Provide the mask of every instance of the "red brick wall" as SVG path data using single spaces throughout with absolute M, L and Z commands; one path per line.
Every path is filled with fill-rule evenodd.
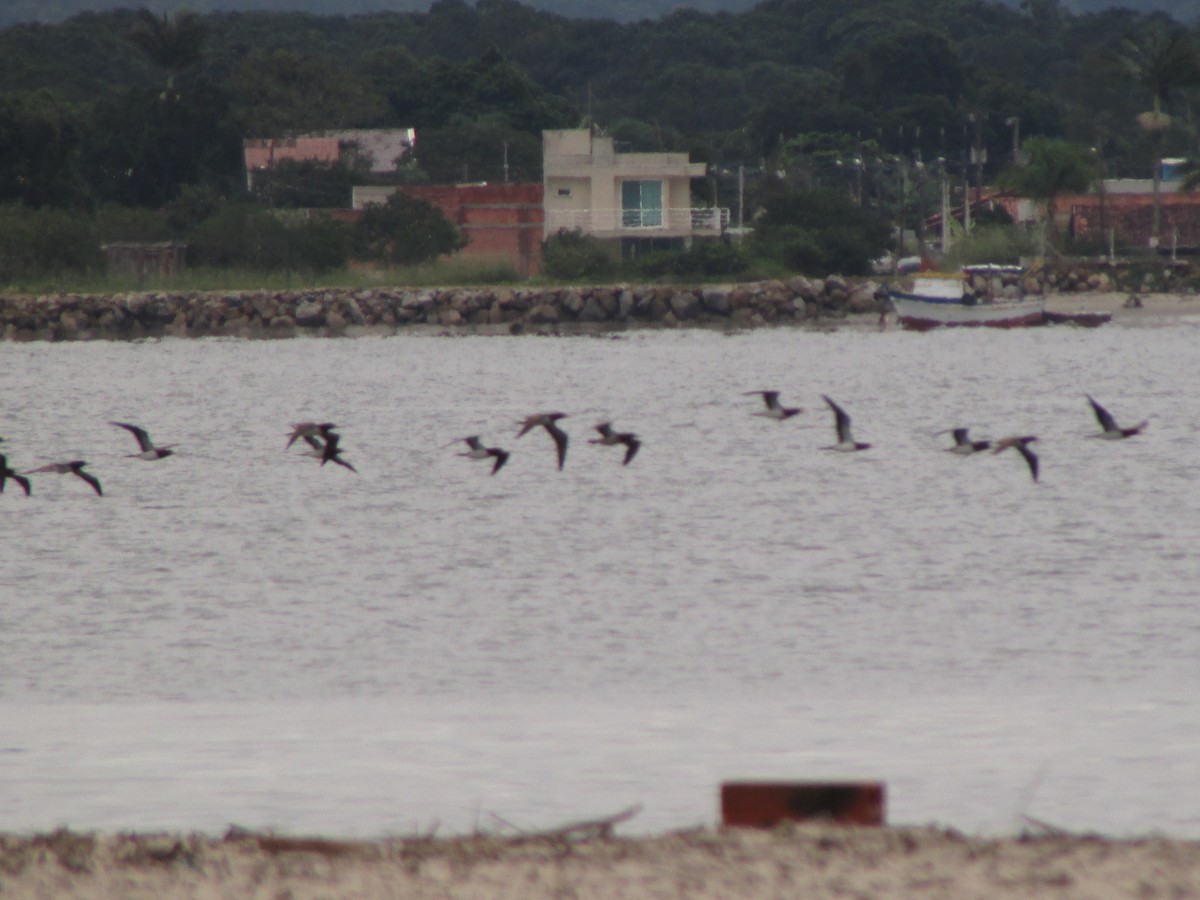
M 542 183 L 520 183 L 516 184 L 443 185 L 422 185 L 404 186 L 399 189 L 410 196 L 426 200 L 441 210 L 447 219 L 460 227 L 469 242 L 460 255 L 469 258 L 500 258 L 510 261 L 521 278 L 540 272 L 541 246 L 544 218 Z
M 544 216 L 542 183 L 488 185 L 423 185 L 401 186 L 397 189 L 412 197 L 423 199 L 440 209 L 449 221 L 457 225 L 468 239 L 468 244 L 458 255 L 468 258 L 508 260 L 521 278 L 539 274 Z M 353 223 L 361 217 L 361 210 L 343 209 L 322 210 L 338 220 Z
M 1152 231 L 1153 194 L 1125 194 L 1105 193 L 1102 214 L 1100 194 L 1062 196 L 1056 199 L 1056 218 L 1061 229 L 1073 228 L 1075 235 L 1080 237 L 1093 236 L 1099 238 L 1115 228 L 1117 246 L 1147 248 Z M 1160 194 L 1160 239 L 1162 247 L 1170 247 L 1177 229 L 1179 247 L 1200 247 L 1200 193 L 1171 192 Z M 1004 198 L 1002 202 L 1015 217 L 1017 198 Z
M 1073 220 L 1076 235 L 1102 235 L 1115 228 L 1118 245 L 1146 247 L 1152 234 L 1153 206 L 1153 195 L 1105 194 L 1102 217 L 1099 194 L 1066 198 L 1057 204 L 1067 225 Z M 1178 247 L 1200 247 L 1200 193 L 1172 193 L 1160 195 L 1160 245 L 1170 248 L 1177 232 Z

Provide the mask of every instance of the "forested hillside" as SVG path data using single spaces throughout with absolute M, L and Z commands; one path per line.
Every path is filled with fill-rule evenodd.
M 183 7 L 199 13 L 238 11 L 299 12 L 320 15 L 355 15 L 378 12 L 423 12 L 430 8 L 432 0 L 192 0 L 182 5 L 176 0 L 146 0 L 138 5 L 125 0 L 8 0 L 0 8 L 0 27 L 23 22 L 55 23 L 83 11 L 102 11 L 143 5 L 156 12 L 171 14 Z M 659 18 L 681 7 L 709 13 L 746 11 L 755 4 L 755 0 L 535 0 L 531 5 L 537 9 L 572 18 L 603 19 L 627 22 Z M 1076 13 L 1124 7 L 1140 12 L 1162 11 L 1183 23 L 1194 23 L 1200 15 L 1200 0 L 1067 0 L 1063 7 Z M 1011 0 L 1009 6 L 1021 6 L 1020 0 Z
M 26 22 L 57 23 L 84 11 L 102 11 L 144 6 L 156 12 L 170 14 L 184 7 L 198 13 L 223 12 L 299 12 L 316 15 L 355 15 L 380 12 L 425 12 L 430 8 L 432 0 L 190 0 L 185 4 L 172 0 L 145 0 L 141 4 L 125 0 L 7 0 L 0 7 L 0 27 Z M 739 12 L 751 8 L 757 0 L 591 0 L 536 0 L 531 5 L 537 9 L 573 18 L 604 19 L 626 22 L 658 18 L 681 6 L 706 12 Z M 1155 0 L 1157 4 L 1200 5 L 1200 0 Z
M 1135 168 L 1143 139 L 1133 118 L 1150 104 L 1150 92 L 1117 64 L 1120 55 L 1163 23 L 1128 11 L 1072 16 L 1051 0 L 1031 0 L 1023 11 L 978 0 L 773 0 L 743 14 L 678 12 L 656 21 L 630 24 L 562 18 L 511 0 L 438 0 L 430 12 L 320 17 L 294 13 L 218 13 L 193 17 L 203 45 L 179 72 L 196 96 L 186 113 L 213 131 L 248 137 L 333 127 L 409 126 L 537 138 L 540 128 L 578 125 L 586 116 L 641 147 L 682 147 L 709 161 L 763 162 L 778 151 L 781 140 L 817 133 L 858 136 L 894 153 L 957 157 L 977 119 L 992 166 L 1008 158 L 1014 116 L 1021 135 L 1064 136 L 1090 146 L 1102 141 L 1110 167 Z M 83 14 L 56 26 L 15 26 L 0 31 L 0 92 L 51 117 L 57 129 L 79 135 L 98 126 L 113 141 L 144 95 L 158 93 L 169 70 L 128 38 L 145 24 L 133 10 Z M 1167 147 L 1186 139 L 1177 129 Z
M 1192 91 L 1200 76 L 1190 32 L 1163 16 L 1114 11 L 1076 16 L 1052 0 L 1028 0 L 1021 9 L 981 0 L 769 0 L 742 14 L 679 11 L 653 21 L 580 20 L 543 12 L 513 0 L 437 0 L 429 12 L 334 16 L 265 12 L 155 15 L 146 10 L 80 14 L 59 25 L 19 25 L 0 32 L 0 200 L 36 207 L 173 207 L 182 219 L 201 215 L 214 200 L 244 192 L 241 140 L 337 127 L 416 127 L 416 158 L 397 178 L 428 181 L 541 179 L 541 130 L 593 123 L 633 150 L 684 150 L 711 167 L 706 199 L 728 205 L 736 171 L 748 171 L 749 208 L 771 184 L 837 188 L 889 218 L 919 216 L 937 173 L 991 182 L 1016 156 L 1014 143 L 1037 136 L 1063 139 L 1095 169 L 1113 175 L 1148 176 L 1153 155 L 1188 155 L 1196 143 Z M 359 174 L 298 171 L 257 199 L 273 205 L 336 205 Z

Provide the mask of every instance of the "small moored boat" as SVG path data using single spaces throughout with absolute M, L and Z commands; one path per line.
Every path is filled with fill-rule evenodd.
M 901 326 L 911 330 L 927 330 L 938 327 L 990 327 L 1007 328 L 1035 326 L 1045 324 L 1044 296 L 1026 297 L 1022 285 L 1024 271 L 1021 267 L 1008 265 L 971 265 L 956 273 L 918 272 L 913 275 L 911 288 L 888 287 L 888 294 Z

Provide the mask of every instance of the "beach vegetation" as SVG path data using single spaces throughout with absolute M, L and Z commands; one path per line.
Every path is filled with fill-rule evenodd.
M 1054 245 L 1058 234 L 1056 201 L 1060 195 L 1068 193 L 1082 193 L 1090 187 L 1098 175 L 1095 157 L 1084 148 L 1063 139 L 1037 136 L 1027 140 L 1024 149 L 1028 157 L 1019 164 L 1008 167 L 999 176 L 998 183 L 1001 187 L 1045 203 L 1047 239 Z
M 889 249 L 892 241 L 889 222 L 873 210 L 859 206 L 843 193 L 831 189 L 801 190 L 785 188 L 764 200 L 762 214 L 756 219 L 752 245 L 756 255 L 776 260 L 801 273 L 823 275 L 833 272 L 849 275 L 866 274 L 872 261 Z
M 447 220 L 439 208 L 425 200 L 397 192 L 389 196 L 385 203 L 368 205 L 353 227 L 352 246 L 355 259 L 381 261 L 396 265 L 411 265 L 429 262 L 441 256 L 451 254 L 466 246 L 467 240 L 456 226 Z

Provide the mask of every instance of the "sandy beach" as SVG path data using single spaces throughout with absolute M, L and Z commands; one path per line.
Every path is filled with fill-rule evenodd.
M 970 837 L 937 828 L 862 828 L 785 824 L 772 830 L 704 829 L 637 838 L 558 831 L 526 836 L 396 839 L 354 843 L 234 832 L 222 838 L 193 835 L 93 835 L 61 831 L 41 836 L 0 836 L 0 895 L 9 898 L 72 898 L 136 900 L 155 898 L 526 898 L 803 898 L 1090 898 L 1200 898 L 1200 842 L 1154 837 L 1120 840 L 1046 830 L 1009 838 Z
M 1072 292 L 1046 294 L 1046 310 L 1062 313 L 1106 312 L 1112 314 L 1114 323 L 1119 324 L 1165 316 L 1176 316 L 1200 311 L 1200 297 L 1189 294 L 1165 293 L 1136 294 L 1142 305 L 1134 308 L 1125 307 L 1131 294 L 1111 292 L 1103 293 Z

